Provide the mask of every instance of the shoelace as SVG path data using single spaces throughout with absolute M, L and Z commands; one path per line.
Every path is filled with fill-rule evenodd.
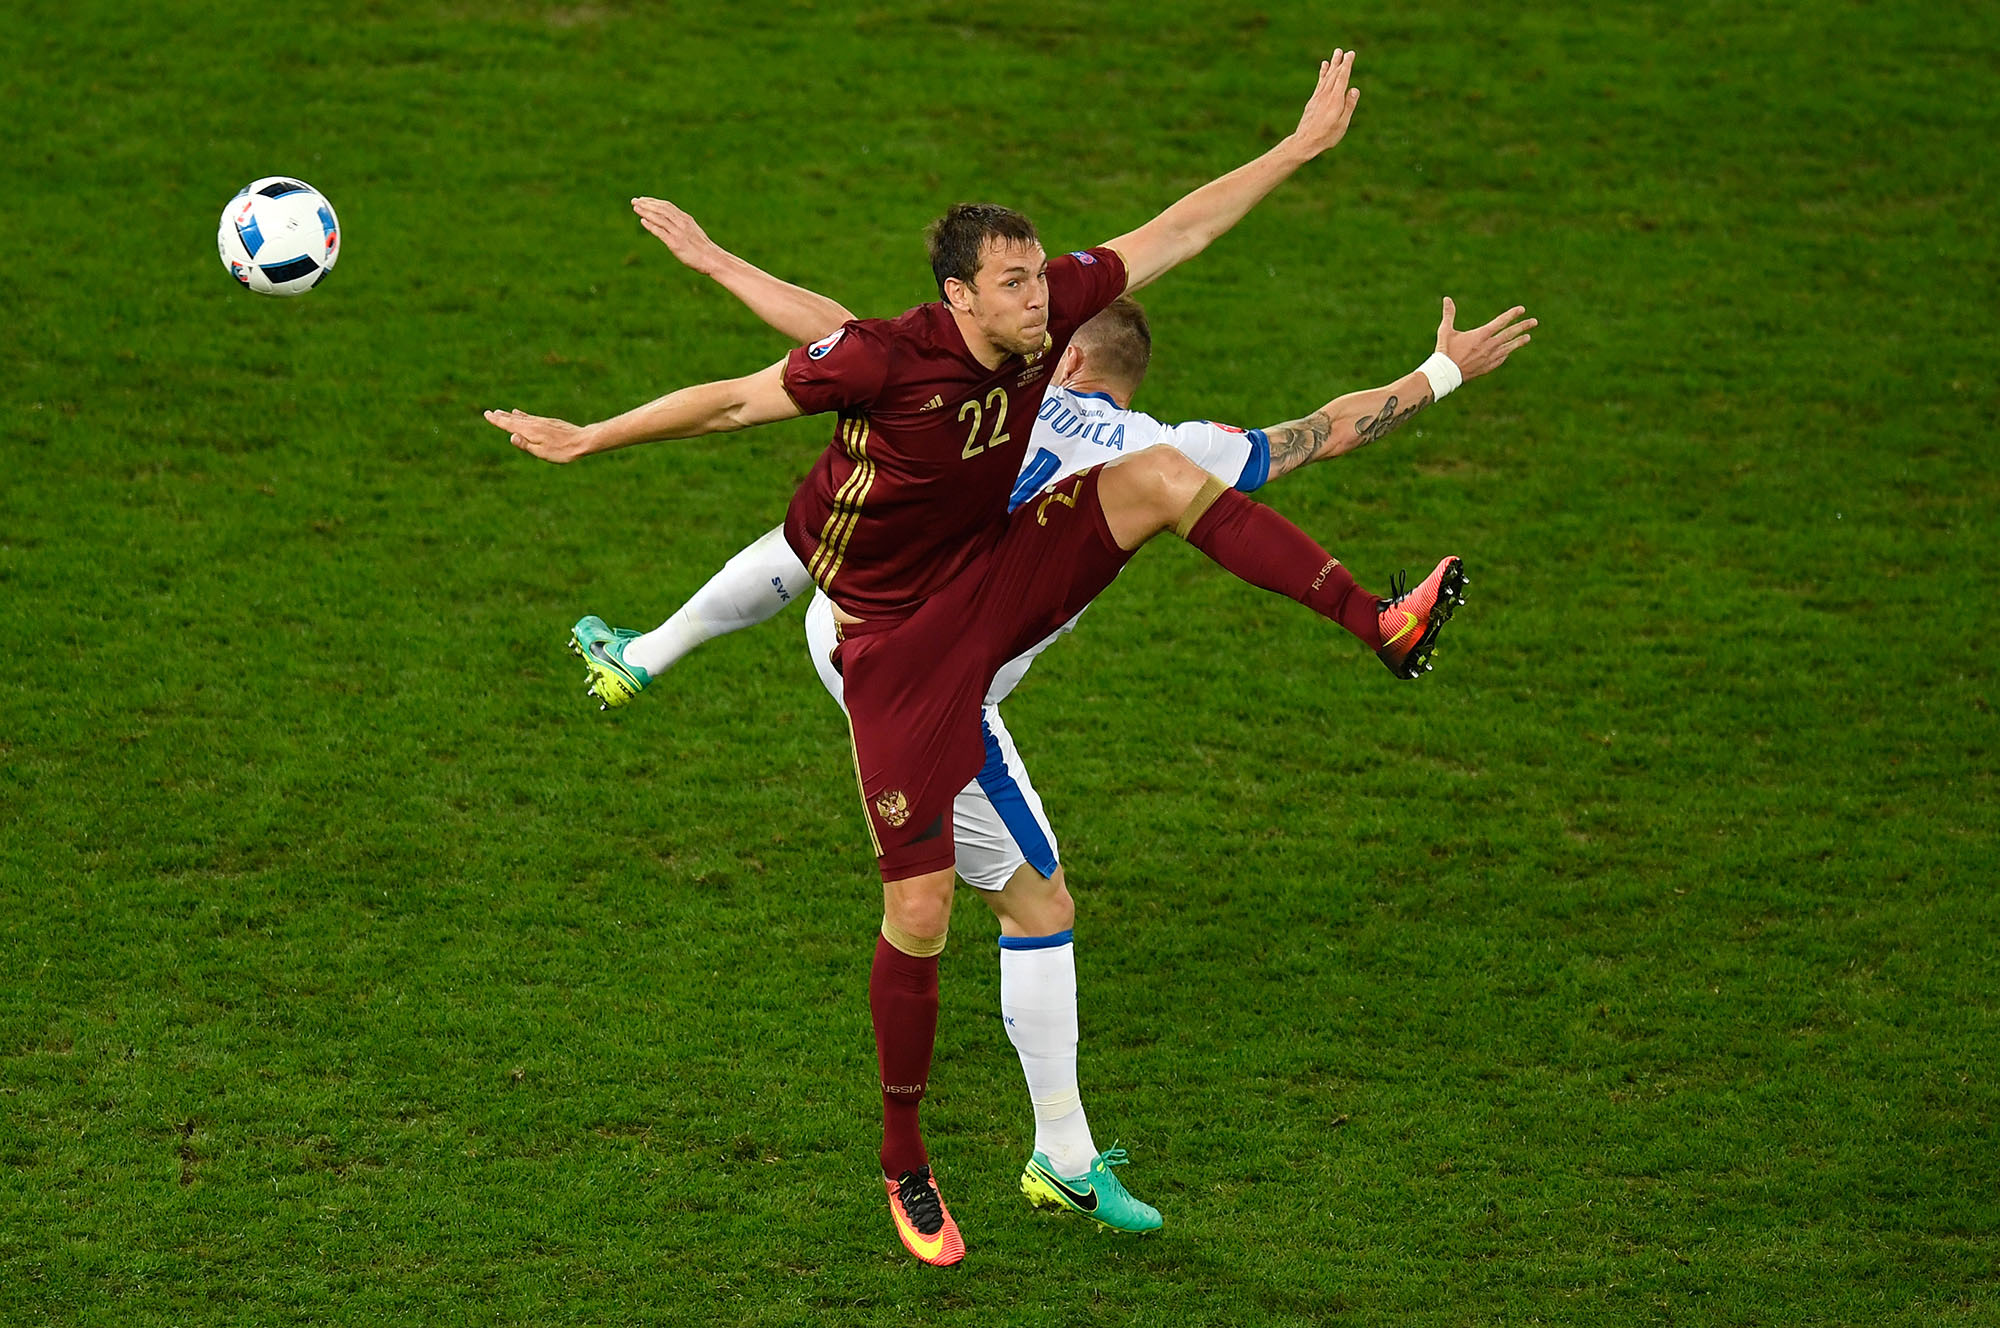
M 926 1236 L 934 1235 L 943 1227 L 943 1209 L 937 1193 L 931 1182 L 930 1168 L 926 1165 L 913 1172 L 904 1172 L 898 1180 L 898 1199 L 909 1219 L 918 1232 Z
M 1391 594 L 1383 601 L 1385 605 L 1393 606 L 1408 593 L 1406 587 L 1406 569 L 1400 569 L 1392 579 L 1390 587 Z
M 1129 1163 L 1129 1156 L 1126 1150 L 1114 1145 L 1114 1147 L 1101 1154 L 1101 1159 L 1106 1168 L 1121 1167 Z

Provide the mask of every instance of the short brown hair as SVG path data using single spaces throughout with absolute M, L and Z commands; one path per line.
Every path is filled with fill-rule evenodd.
M 945 281 L 954 277 L 968 285 L 974 284 L 984 246 L 988 240 L 1029 244 L 1040 243 L 1033 222 L 1021 213 L 995 204 L 963 203 L 955 205 L 926 229 L 926 241 L 940 296 L 944 295 Z
M 1142 382 L 1150 362 L 1151 341 L 1149 325 L 1143 309 L 1132 297 L 1121 295 L 1079 329 L 1074 338 L 1096 374 L 1116 380 L 1130 389 L 1136 389 Z

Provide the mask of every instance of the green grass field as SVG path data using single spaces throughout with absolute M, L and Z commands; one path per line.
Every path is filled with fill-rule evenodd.
M 2000 1323 L 2000 832 L 1993 655 L 2000 499 L 1995 165 L 2000 46 L 1988 9 L 1968 4 L 1263 7 L 914 5 L 115 5 L 20 0 L 0 15 L 9 120 L 0 158 L 0 1321 L 9 1324 L 1950 1324 Z M 1434 676 L 1407 687 L 1291 603 L 1245 589 L 1172 540 L 1148 550 L 1010 705 L 1078 895 L 1085 1101 L 1167 1230 L 1129 1243 L 1029 1210 L 1013 1190 L 1032 1124 L 997 1009 L 992 917 L 961 891 L 927 1128 L 972 1256 L 943 1275 L 903 1256 L 881 1211 L 866 973 L 879 904 L 839 715 L 813 681 L 794 618 L 707 647 L 625 713 L 598 715 L 562 636 L 580 612 L 650 626 L 776 517 L 828 430 L 812 421 L 551 468 L 517 454 L 476 412 L 506 405 L 587 418 L 775 360 L 785 346 L 638 229 L 629 196 L 671 196 L 743 254 L 878 315 L 929 297 L 919 232 L 950 201 L 990 197 L 1028 209 L 1055 251 L 1115 236 L 1285 133 L 1332 46 L 1360 48 L 1351 134 L 1201 258 L 1145 293 L 1159 351 L 1140 408 L 1266 425 L 1408 370 L 1428 352 L 1440 294 L 1480 317 L 1520 301 L 1543 321 L 1532 348 L 1381 445 L 1267 492 L 1371 583 L 1458 551 L 1474 585 Z M 214 218 L 249 178 L 287 171 L 327 191 L 347 230 L 339 270 L 303 300 L 249 297 L 216 264 Z

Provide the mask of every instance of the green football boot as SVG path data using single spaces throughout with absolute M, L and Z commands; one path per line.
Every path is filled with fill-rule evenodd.
M 570 650 L 586 662 L 591 684 L 586 692 L 600 701 L 600 709 L 606 710 L 628 704 L 651 682 L 651 675 L 643 668 L 623 661 L 624 646 L 642 633 L 629 629 L 612 629 L 599 617 L 591 615 L 579 620 L 570 633 Z
M 1119 1232 L 1144 1233 L 1159 1229 L 1164 1223 L 1158 1210 L 1134 1198 L 1111 1171 L 1130 1161 L 1125 1149 L 1115 1147 L 1097 1155 L 1084 1175 L 1071 1178 L 1059 1177 L 1045 1154 L 1037 1150 L 1025 1168 L 1020 1183 L 1021 1192 L 1037 1207 L 1055 1207 L 1077 1212 Z

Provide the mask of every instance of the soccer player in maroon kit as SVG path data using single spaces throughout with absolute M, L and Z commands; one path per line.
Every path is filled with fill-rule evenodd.
M 1154 448 L 1070 478 L 1009 516 L 1007 502 L 1054 364 L 1077 329 L 1113 300 L 1198 253 L 1285 178 L 1343 137 L 1360 93 L 1349 87 L 1352 52 L 1334 52 L 1293 134 L 1256 160 L 1188 195 L 1145 226 L 1093 249 L 1046 260 L 1031 222 L 1003 207 L 959 205 L 932 227 L 929 247 L 942 299 L 889 320 L 856 320 L 755 375 L 683 389 L 609 420 L 584 426 L 510 410 L 485 412 L 523 450 L 556 463 L 641 442 L 700 436 L 813 413 L 838 413 L 837 435 L 792 499 L 785 537 L 837 609 L 843 636 L 835 661 L 844 679 L 863 805 L 884 886 L 884 917 L 869 984 L 883 1096 L 882 1170 L 893 1222 L 906 1248 L 928 1264 L 960 1261 L 965 1245 L 941 1199 L 918 1124 L 936 1030 L 938 957 L 945 945 L 954 880 L 951 802 L 984 761 L 979 708 L 995 669 L 1078 613 L 1147 539 L 1170 528 L 1241 579 L 1296 599 L 1348 629 L 1403 678 L 1420 673 L 1464 583 L 1458 559 L 1446 557 L 1418 588 L 1383 602 L 1359 587 L 1338 561 L 1278 514 L 1219 482 L 1171 448 Z

